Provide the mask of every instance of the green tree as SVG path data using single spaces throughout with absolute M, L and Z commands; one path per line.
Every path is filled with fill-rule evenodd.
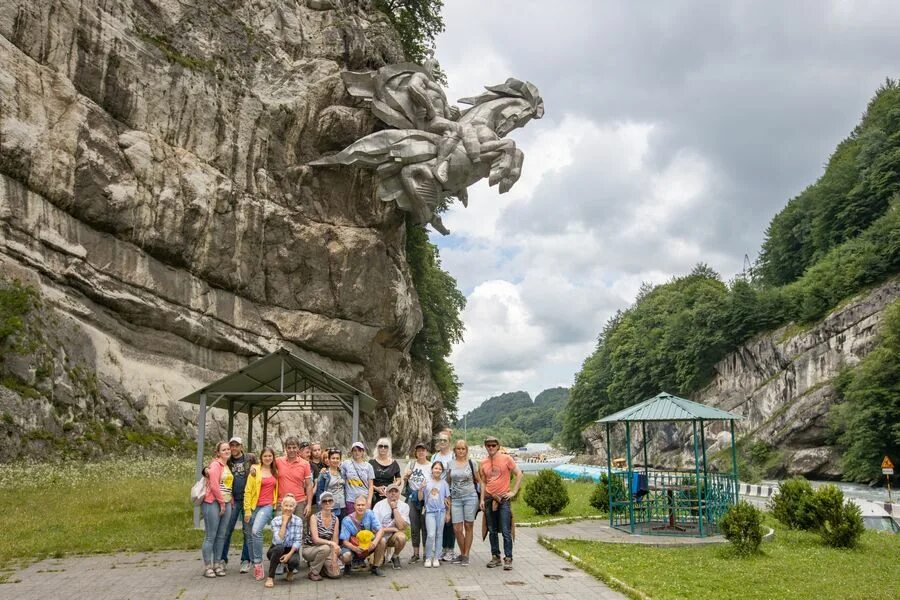
M 451 352 L 453 344 L 462 341 L 464 326 L 459 315 L 465 306 L 465 296 L 459 291 L 455 279 L 441 268 L 438 248 L 429 242 L 427 233 L 423 227 L 407 226 L 407 258 L 423 315 L 423 327 L 414 339 L 411 350 L 412 357 L 428 363 L 431 374 L 443 398 L 443 404 L 449 419 L 454 420 L 460 385 L 452 365 L 447 359 Z
M 881 343 L 854 368 L 846 371 L 838 378 L 837 389 L 842 402 L 834 407 L 830 415 L 830 422 L 836 434 L 836 441 L 842 449 L 842 461 L 845 477 L 865 483 L 880 477 L 880 464 L 883 456 L 900 457 L 900 301 L 895 301 L 885 313 L 881 331 Z
M 421 64 L 434 50 L 434 41 L 437 35 L 444 31 L 445 26 L 441 12 L 443 5 L 443 0 L 375 0 L 375 7 L 385 14 L 399 35 L 402 46 L 407 59 Z M 440 74 L 437 79 L 445 79 Z

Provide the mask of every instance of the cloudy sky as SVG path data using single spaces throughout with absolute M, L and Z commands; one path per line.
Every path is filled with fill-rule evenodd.
M 471 188 L 469 208 L 455 206 L 443 220 L 452 231 L 450 237 L 431 236 L 441 249 L 443 263 L 467 297 L 465 341 L 455 348 L 452 359 L 463 385 L 461 413 L 498 393 L 523 389 L 534 395 L 549 386 L 570 385 L 605 321 L 617 310 L 629 306 L 642 282 L 660 283 L 704 261 L 728 279 L 742 269 L 745 254 L 755 259 L 768 221 L 790 199 L 819 176 L 832 149 L 853 129 L 873 92 L 886 77 L 900 77 L 900 2 L 822 1 L 800 2 L 609 2 L 594 0 L 445 0 L 446 31 L 437 41 L 437 56 L 448 75 L 450 100 L 474 94 L 513 75 L 538 85 L 545 101 L 546 117 L 510 134 L 526 155 L 522 179 L 504 196 L 483 182 Z

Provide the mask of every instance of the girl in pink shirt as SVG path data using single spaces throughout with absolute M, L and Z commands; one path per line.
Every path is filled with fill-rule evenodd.
M 216 451 L 213 459 L 207 467 L 207 492 L 201 508 L 205 525 L 205 534 L 201 551 L 205 567 L 204 576 L 208 577 L 225 576 L 225 563 L 218 563 L 214 560 L 221 555 L 226 536 L 226 532 L 233 506 L 232 497 L 233 475 L 226 462 L 231 454 L 230 445 L 223 441 L 216 444 Z

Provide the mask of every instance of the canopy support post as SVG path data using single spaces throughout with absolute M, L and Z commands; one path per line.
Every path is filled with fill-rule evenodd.
M 607 458 L 607 490 L 609 509 L 609 515 L 610 527 L 613 528 L 613 490 L 611 464 L 611 424 L 607 421 L 606 426 Z
M 631 450 L 631 432 L 630 421 L 626 421 L 626 450 L 628 473 L 628 479 L 626 488 L 628 492 L 629 510 L 630 532 L 633 534 L 635 530 L 634 511 L 634 493 L 632 489 L 633 479 L 633 470 Z
M 262 443 L 261 448 L 265 448 L 267 445 L 267 432 L 268 428 L 269 412 L 267 407 L 263 412 L 262 427 Z
M 736 505 L 739 500 L 739 485 L 736 450 L 736 443 L 734 423 L 734 419 L 730 419 L 731 442 L 732 456 L 732 473 L 734 488 L 734 504 Z
M 353 400 L 352 421 L 352 443 L 359 441 L 360 398 L 358 394 L 354 394 Z
M 229 399 L 227 409 L 227 436 L 229 441 L 234 434 L 234 407 L 235 403 L 233 399 Z
M 695 463 L 695 476 L 696 494 L 698 505 L 698 519 L 699 535 L 702 539 L 703 535 L 703 521 L 700 482 L 700 469 L 697 439 L 697 420 L 692 420 L 693 437 L 693 444 Z
M 198 416 L 196 465 L 195 480 L 199 480 L 202 476 L 205 433 L 206 407 L 207 397 L 206 392 L 201 392 Z M 193 524 L 195 529 L 201 529 L 200 520 L 200 506 L 194 505 Z
M 702 419 L 700 419 L 700 428 L 701 444 L 703 473 L 703 491 L 701 495 L 703 500 L 703 509 L 701 515 L 702 518 L 709 519 L 708 508 L 708 495 L 709 495 L 707 462 L 704 423 Z
M 252 404 L 248 408 L 248 420 L 247 439 L 247 443 L 246 448 L 249 453 L 252 448 L 252 432 L 253 428 L 254 408 Z
M 643 457 L 645 477 L 647 477 L 647 482 L 649 486 L 649 470 L 648 466 L 647 445 L 646 422 L 642 420 L 641 425 L 643 445 Z

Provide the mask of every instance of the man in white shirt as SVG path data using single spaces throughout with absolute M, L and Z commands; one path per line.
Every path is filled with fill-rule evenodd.
M 400 495 L 401 489 L 399 484 L 393 483 L 386 487 L 386 498 L 376 503 L 372 509 L 381 526 L 387 548 L 393 549 L 393 555 L 390 559 L 393 569 L 397 570 L 401 569 L 399 555 L 406 543 L 405 530 L 409 522 L 410 509 L 408 504 L 401 499 Z

